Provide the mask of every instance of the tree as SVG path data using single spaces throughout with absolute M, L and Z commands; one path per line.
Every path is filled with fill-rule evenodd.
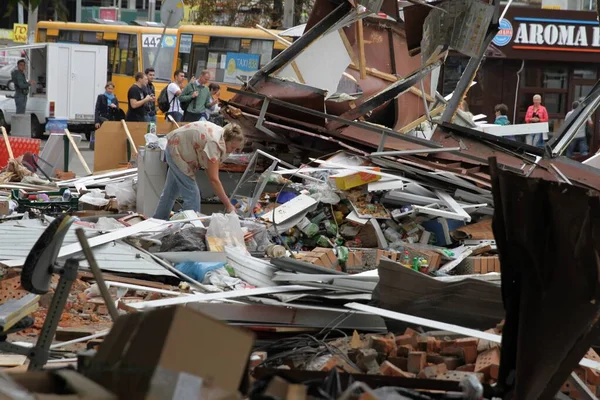
M 68 16 L 68 11 L 64 2 L 67 0 L 3 0 L 8 2 L 6 15 L 11 15 L 20 3 L 26 10 L 30 8 L 33 10 L 40 8 L 41 6 L 45 6 L 54 10 L 58 16 L 60 20 L 66 21 Z

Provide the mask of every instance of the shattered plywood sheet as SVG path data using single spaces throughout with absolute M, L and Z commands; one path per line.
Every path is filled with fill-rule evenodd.
M 343 35 L 343 31 L 334 31 L 318 39 L 309 46 L 291 62 L 278 71 L 275 76 L 284 79 L 288 79 L 327 91 L 326 99 L 337 92 L 337 88 L 342 75 L 352 60 L 344 43 Z

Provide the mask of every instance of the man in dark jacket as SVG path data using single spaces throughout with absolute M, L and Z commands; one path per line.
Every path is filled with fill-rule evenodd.
M 25 114 L 26 111 L 27 97 L 29 93 L 29 88 L 36 83 L 34 80 L 27 81 L 25 74 L 26 64 L 24 58 L 18 61 L 16 70 L 12 71 L 11 78 L 14 83 L 15 87 L 15 92 L 14 97 L 16 108 L 16 114 Z
M 155 72 L 154 68 L 150 67 L 145 70 L 145 73 L 148 79 L 148 82 L 145 88 L 146 94 L 156 98 L 155 92 L 155 88 L 153 83 L 155 76 Z M 155 101 L 151 101 L 146 104 L 146 122 L 156 122 L 156 106 Z

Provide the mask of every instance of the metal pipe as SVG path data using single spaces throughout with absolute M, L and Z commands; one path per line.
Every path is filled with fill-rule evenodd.
M 403 150 L 399 151 L 390 151 L 374 152 L 369 155 L 373 157 L 378 156 L 387 156 L 408 155 L 426 153 L 431 153 L 448 152 L 459 151 L 462 149 L 459 147 L 453 147 L 449 148 L 445 148 L 425 149 Z
M 517 74 L 517 82 L 516 86 L 514 103 L 513 114 L 513 125 L 516 124 L 516 114 L 518 97 L 520 84 L 520 75 L 524 68 L 525 64 L 525 60 L 522 60 L 521 68 L 517 71 L 516 76 Z
M 78 227 L 76 234 L 79 241 L 86 260 L 87 260 L 103 298 L 106 304 L 107 308 L 112 320 L 115 321 L 120 316 L 103 278 L 102 273 L 96 261 L 83 229 Z

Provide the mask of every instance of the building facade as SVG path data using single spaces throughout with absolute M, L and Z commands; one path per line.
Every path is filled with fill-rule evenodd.
M 487 115 L 490 122 L 494 120 L 494 106 L 502 102 L 509 107 L 509 119 L 515 123 L 523 123 L 527 107 L 532 104 L 533 95 L 540 94 L 549 114 L 551 132 L 557 131 L 564 121 L 565 114 L 571 109 L 572 102 L 586 96 L 598 80 L 600 64 L 600 27 L 595 11 L 556 10 L 527 7 L 511 7 L 501 22 L 500 31 L 486 52 L 486 56 L 475 78 L 477 84 L 471 88 L 467 100 L 474 114 L 482 113 Z M 452 91 L 468 61 L 466 57 L 452 55 L 448 59 L 441 78 L 441 91 L 446 94 Z M 596 112 L 592 150 L 598 149 L 600 114 Z

